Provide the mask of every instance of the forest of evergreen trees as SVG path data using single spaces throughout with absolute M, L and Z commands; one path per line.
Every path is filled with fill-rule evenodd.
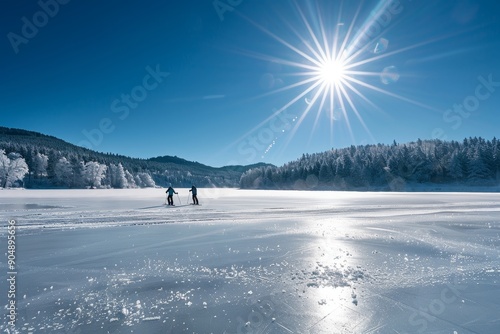
M 247 170 L 252 166 L 231 166 L 219 168 L 215 168 L 173 157 L 161 157 L 149 159 L 138 159 L 112 154 L 104 154 L 73 145 L 54 137 L 30 131 L 0 127 L 0 187 L 52 188 L 56 187 L 67 188 L 133 188 L 142 187 L 165 186 L 171 183 L 177 187 L 190 187 L 193 183 L 200 187 L 238 187 L 238 183 L 243 172 Z
M 498 186 L 500 182 L 500 141 L 496 139 L 469 138 L 461 141 L 421 140 L 407 144 L 377 145 L 353 146 L 342 149 L 336 149 L 316 154 L 306 154 L 296 161 L 288 163 L 281 167 L 264 167 L 251 169 L 242 175 L 239 187 L 250 189 L 325 189 L 348 190 L 407 190 L 408 184 L 431 184 L 477 186 Z
M 314 154 L 304 154 L 301 158 L 280 167 L 264 164 L 249 166 L 231 166 L 215 168 L 169 156 L 146 159 L 138 159 L 112 154 L 104 154 L 73 145 L 53 137 L 30 131 L 0 127 L 0 188 L 11 187 L 42 188 L 127 188 L 165 186 L 171 183 L 177 187 L 188 187 L 195 183 L 198 187 L 239 187 L 245 189 L 389 190 L 401 191 L 409 190 L 408 185 L 425 185 L 500 186 L 500 141 L 496 139 L 468 138 L 462 141 L 420 140 L 411 143 L 403 144 L 353 146 Z

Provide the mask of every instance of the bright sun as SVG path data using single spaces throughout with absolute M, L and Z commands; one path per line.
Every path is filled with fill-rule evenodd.
M 341 61 L 337 60 L 327 60 L 321 64 L 321 65 L 318 69 L 318 74 L 321 80 L 324 84 L 333 85 L 340 85 L 345 74 L 345 69 L 344 65 Z
M 428 109 L 435 110 L 419 102 L 397 94 L 373 83 L 373 78 L 379 77 L 382 83 L 386 84 L 389 66 L 381 71 L 364 69 L 364 66 L 434 41 L 415 44 L 404 48 L 386 52 L 388 41 L 377 36 L 370 36 L 370 30 L 389 9 L 391 1 L 381 0 L 370 16 L 360 27 L 355 29 L 361 4 L 349 24 L 342 22 L 342 5 L 338 11 L 337 21 L 324 21 L 320 14 L 321 8 L 312 11 L 310 20 L 299 5 L 297 0 L 293 2 L 305 28 L 303 34 L 300 30 L 292 29 L 300 43 L 295 44 L 280 37 L 264 27 L 253 22 L 255 26 L 288 49 L 293 56 L 292 58 L 281 58 L 260 54 L 252 54 L 257 58 L 297 69 L 293 74 L 300 79 L 263 95 L 264 96 L 291 90 L 294 96 L 286 103 L 244 136 L 243 138 L 264 125 L 278 115 L 301 101 L 306 102 L 303 111 L 295 120 L 284 147 L 286 147 L 304 120 L 312 111 L 316 113 L 311 135 L 321 121 L 321 115 L 327 113 L 330 125 L 330 140 L 333 144 L 334 121 L 342 117 L 352 138 L 354 138 L 349 119 L 351 114 L 355 116 L 369 135 L 375 142 L 358 107 L 361 100 L 375 109 L 379 109 L 364 91 L 371 91 L 404 101 Z

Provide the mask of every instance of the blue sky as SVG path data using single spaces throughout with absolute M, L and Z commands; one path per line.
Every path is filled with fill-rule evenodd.
M 482 0 L 432 1 L 414 0 L 374 1 L 292 1 L 210 0 L 188 1 L 92 1 L 65 0 L 17 1 L 2 1 L 0 26 L 2 35 L 0 73 L 0 125 L 37 131 L 97 150 L 144 158 L 165 155 L 173 155 L 215 166 L 256 163 L 262 161 L 280 165 L 302 155 L 351 145 L 401 142 L 435 138 L 459 140 L 469 136 L 498 137 L 500 89 L 500 24 L 496 17 L 500 10 L 499 2 Z

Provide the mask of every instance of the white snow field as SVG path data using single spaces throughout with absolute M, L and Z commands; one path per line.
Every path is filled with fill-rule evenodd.
M 165 207 L 165 189 L 136 190 L 0 190 L 1 233 L 0 300 L 3 310 L 0 333 L 382 333 L 500 334 L 500 193 L 400 193 L 273 191 L 251 191 L 231 189 L 199 189 L 200 206 L 186 205 L 188 189 L 180 189 L 174 200 L 178 207 Z M 9 221 L 15 221 L 16 319 L 15 329 L 8 322 L 8 290 L 7 241 Z

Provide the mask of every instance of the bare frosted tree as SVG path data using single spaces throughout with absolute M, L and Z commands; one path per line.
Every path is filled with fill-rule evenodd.
M 135 178 L 136 184 L 140 187 L 154 187 L 155 185 L 155 183 L 150 174 L 143 172 L 139 172 L 141 173 L 136 174 Z
M 126 176 L 125 171 L 121 163 L 117 164 L 119 165 L 112 164 L 109 166 L 108 173 L 109 178 L 111 187 L 116 188 L 127 188 L 128 186 L 128 182 Z
M 0 150 L 0 185 L 4 186 L 5 182 L 6 184 L 8 170 L 10 166 L 10 159 L 5 155 L 5 151 L 4 150 Z
M 125 175 L 127 182 L 128 187 L 131 188 L 137 188 L 136 181 L 135 183 L 134 176 L 127 170 L 125 170 Z
M 94 161 L 90 161 L 85 164 L 83 173 L 85 181 L 90 187 L 97 188 L 101 187 L 101 184 L 107 170 L 107 166 Z
M 14 185 L 17 180 L 22 181 L 29 170 L 24 158 L 16 153 L 12 153 L 7 156 L 4 150 L 0 150 L 0 178 L 2 187 L 5 188 Z

